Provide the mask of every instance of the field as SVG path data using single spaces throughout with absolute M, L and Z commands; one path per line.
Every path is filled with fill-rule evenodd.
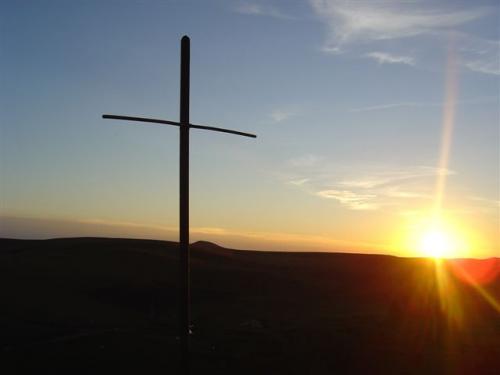
M 235 251 L 205 242 L 192 244 L 191 258 L 193 335 L 192 340 L 192 374 L 496 374 L 500 366 L 500 315 L 490 301 L 500 301 L 500 277 L 490 280 L 479 289 L 450 273 L 451 261 L 442 265 L 446 278 L 445 285 L 436 278 L 436 263 L 432 260 L 356 254 Z M 0 373 L 5 374 L 170 374 L 175 374 L 178 366 L 178 304 L 177 243 L 159 241 L 91 238 L 46 240 L 0 240 Z M 498 269 L 499 259 L 475 262 L 488 262 Z

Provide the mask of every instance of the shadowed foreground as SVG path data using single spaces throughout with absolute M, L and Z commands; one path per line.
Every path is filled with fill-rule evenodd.
M 328 253 L 273 253 L 237 251 L 221 248 L 213 244 L 200 242 L 192 245 L 192 315 L 195 326 L 192 338 L 192 374 L 329 374 L 333 373 L 430 374 L 494 374 L 500 366 L 500 316 L 492 304 L 500 299 L 500 281 L 498 277 L 483 282 L 481 290 L 451 273 L 449 264 L 444 264 L 445 282 L 438 278 L 435 263 L 431 260 L 372 255 Z M 30 373 L 75 374 L 125 373 L 162 374 L 175 373 L 178 365 L 177 312 L 177 243 L 159 241 L 80 238 L 38 241 L 0 240 L 0 372 L 4 374 Z M 488 262 L 498 271 L 499 259 Z M 480 266 L 486 261 L 469 261 Z

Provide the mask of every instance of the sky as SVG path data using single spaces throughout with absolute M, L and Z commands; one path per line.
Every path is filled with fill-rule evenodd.
M 437 215 L 459 244 L 455 255 L 478 257 L 500 256 L 500 108 L 500 5 L 495 1 L 371 1 L 303 0 L 284 1 L 185 1 L 2 1 L 0 11 L 0 237 L 41 238 L 76 236 L 109 236 L 178 240 L 178 131 L 175 127 L 103 120 L 100 115 L 106 113 L 178 120 L 180 38 L 185 34 L 191 37 L 191 122 L 256 133 L 257 139 L 196 130 L 191 130 L 191 240 L 210 240 L 231 248 L 302 251 L 342 251 L 417 256 L 419 236 Z

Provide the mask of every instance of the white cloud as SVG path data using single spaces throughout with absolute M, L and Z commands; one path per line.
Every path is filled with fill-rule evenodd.
M 346 190 L 340 190 L 330 189 L 328 190 L 323 190 L 316 193 L 319 197 L 330 199 L 334 199 L 338 201 L 349 208 L 355 210 L 373 210 L 378 208 L 378 205 L 373 202 L 373 201 L 377 196 L 373 194 L 366 194 L 356 193 L 352 191 Z
M 409 56 L 403 56 L 395 55 L 383 52 L 370 52 L 365 55 L 366 57 L 371 58 L 375 60 L 380 64 L 386 64 L 384 63 L 393 64 L 404 64 L 414 66 L 415 62 L 414 58 Z
M 355 210 L 375 210 L 390 207 L 402 209 L 413 204 L 426 204 L 433 199 L 435 180 L 438 175 L 454 175 L 455 171 L 426 166 L 409 166 L 405 168 L 396 168 L 389 166 L 372 167 L 368 173 L 364 173 L 354 166 L 340 168 L 329 165 L 315 155 L 306 155 L 289 163 L 295 172 L 294 176 L 287 179 L 286 182 L 299 188 L 303 191 L 321 198 L 337 200 L 345 208 Z
M 273 123 L 279 123 L 284 121 L 296 115 L 295 114 L 295 113 L 290 111 L 286 111 L 279 109 L 277 109 L 272 111 L 269 115 Z
M 308 182 L 310 180 L 307 178 L 302 178 L 304 179 L 290 180 L 289 183 L 296 186 L 301 186 Z
M 293 158 L 289 160 L 289 164 L 293 167 L 297 167 L 301 168 L 306 167 L 312 167 L 317 165 L 322 159 L 322 157 L 312 154 L 307 154 L 299 157 Z
M 414 191 L 408 190 L 404 190 L 399 186 L 395 186 L 387 188 L 383 192 L 383 194 L 388 197 L 399 198 L 407 199 L 422 198 L 431 198 L 430 194 L 425 194 Z
M 432 103 L 409 102 L 408 102 L 402 102 L 398 103 L 391 103 L 379 105 L 355 108 L 351 109 L 350 112 L 364 112 L 368 111 L 381 110 L 397 108 L 406 107 L 417 107 L 421 106 L 432 105 Z M 435 104 L 433 105 L 438 105 L 439 107 L 439 104 Z
M 339 48 L 344 44 L 358 40 L 378 40 L 404 38 L 441 30 L 450 29 L 477 19 L 485 15 L 489 11 L 485 7 L 461 10 L 431 9 L 419 9 L 419 2 L 368 1 L 316 0 L 310 0 L 311 4 L 316 14 L 326 21 L 329 31 L 326 48 Z
M 338 183 L 343 186 L 350 187 L 369 189 L 393 184 L 397 182 L 432 177 L 440 175 L 447 175 L 447 176 L 455 174 L 455 172 L 451 170 L 425 166 L 418 166 L 414 167 L 410 167 L 403 169 L 394 169 L 383 172 L 377 172 L 355 179 L 342 180 Z
M 455 36 L 460 56 L 461 64 L 471 71 L 483 73 L 487 74 L 500 75 L 500 41 L 495 41 L 478 38 L 464 33 L 457 33 Z
M 471 61 L 465 62 L 464 65 L 469 69 L 473 71 L 478 72 L 489 74 L 500 75 L 500 65 L 498 61 L 490 60 L 491 61 L 477 60 L 473 60 Z
M 421 66 L 442 66 L 442 61 L 435 61 L 436 54 L 428 52 L 446 49 L 450 44 L 450 40 L 454 40 L 458 53 L 458 60 L 462 66 L 471 71 L 487 74 L 500 75 L 500 41 L 479 38 L 463 32 L 463 26 L 489 15 L 498 14 L 498 10 L 492 7 L 476 6 L 473 2 L 459 4 L 442 4 L 438 7 L 434 1 L 376 1 L 309 0 L 314 12 L 326 25 L 327 33 L 321 50 L 326 53 L 335 54 L 350 52 L 360 57 L 370 57 L 379 63 L 404 64 L 411 66 Z M 410 37 L 414 38 L 411 43 L 401 41 Z M 381 48 L 390 49 L 379 53 Z
M 329 54 L 338 54 L 342 53 L 342 49 L 340 47 L 336 47 L 324 45 L 325 46 L 321 47 L 321 51 L 322 51 Z
M 244 2 L 237 5 L 234 9 L 237 13 L 249 15 L 260 16 L 265 16 L 283 19 L 293 19 L 293 17 L 284 13 L 275 7 L 271 5 L 267 4 L 260 4 L 253 2 L 252 3 L 248 2 Z
M 442 102 L 411 102 L 410 101 L 406 102 L 390 103 L 385 104 L 369 106 L 363 107 L 353 108 L 348 111 L 352 112 L 363 112 L 383 110 L 390 109 L 406 107 L 441 107 L 446 103 Z M 464 99 L 456 102 L 457 104 L 466 105 L 471 105 L 494 102 L 498 102 L 498 96 L 480 96 L 480 97 Z

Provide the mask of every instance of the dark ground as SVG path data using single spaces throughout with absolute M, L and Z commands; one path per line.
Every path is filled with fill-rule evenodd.
M 500 367 L 500 314 L 471 286 L 450 275 L 445 300 L 451 314 L 443 313 L 435 277 L 435 266 L 432 260 L 372 255 L 329 253 L 270 253 L 227 250 L 208 243 L 197 243 L 192 246 L 192 313 L 195 326 L 192 338 L 192 374 L 498 374 Z M 38 241 L 0 240 L 0 374 L 176 374 L 178 365 L 177 314 L 177 243 L 159 241 L 81 238 Z M 500 301 L 500 277 L 484 286 L 484 291 Z

